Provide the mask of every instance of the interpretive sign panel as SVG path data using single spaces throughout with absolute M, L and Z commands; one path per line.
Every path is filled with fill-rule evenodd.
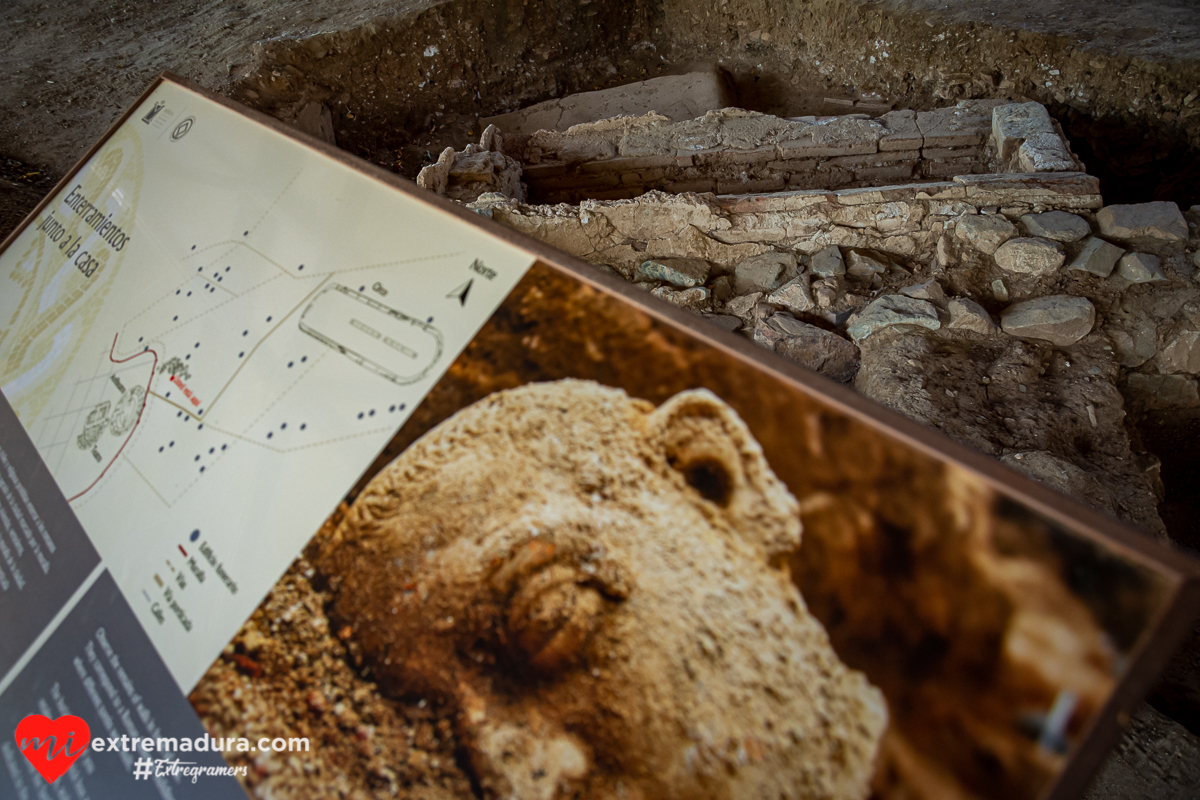
M 243 789 L 272 796 L 693 797 L 1067 797 L 1077 794 L 1179 634 L 1198 593 L 1196 564 L 849 391 L 523 237 L 221 98 L 167 76 L 156 84 L 0 250 L 0 392 L 0 474 L 0 725 L 17 739 L 1 745 L 0 795 L 44 797 L 47 781 L 69 781 L 76 796 L 214 796 Z

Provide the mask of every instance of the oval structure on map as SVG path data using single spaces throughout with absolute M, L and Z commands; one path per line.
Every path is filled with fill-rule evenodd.
M 364 367 L 399 385 L 411 384 L 425 376 L 440 357 L 443 347 L 443 339 L 440 331 L 429 323 L 418 320 L 340 284 L 332 284 L 321 291 L 304 310 L 299 321 L 300 329 Z

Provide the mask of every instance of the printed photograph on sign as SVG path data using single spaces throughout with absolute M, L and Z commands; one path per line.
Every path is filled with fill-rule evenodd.
M 534 265 L 192 691 L 192 703 L 214 735 L 251 723 L 263 735 L 302 730 L 323 744 L 301 760 L 247 775 L 247 789 L 270 785 L 274 797 L 304 797 L 328 784 L 368 794 L 424 786 L 492 796 L 553 797 L 1037 797 L 1053 780 L 1116 685 L 1131 652 L 1160 605 L 1157 576 L 1041 519 L 961 467 L 932 458 L 615 298 L 548 267 Z

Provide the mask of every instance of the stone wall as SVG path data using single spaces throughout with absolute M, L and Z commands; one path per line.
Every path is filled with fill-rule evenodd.
M 576 205 L 525 205 L 492 195 L 470 205 L 500 222 L 590 262 L 611 268 L 631 279 L 637 266 L 650 257 L 700 257 L 723 267 L 774 248 L 808 256 L 831 245 L 874 249 L 891 254 L 892 259 L 930 262 L 952 219 L 987 212 L 1011 216 L 1050 210 L 1081 211 L 1099 208 L 1102 204 L 1096 179 L 1083 173 L 968 175 L 937 182 L 827 191 L 802 190 L 769 194 L 717 196 L 652 192 L 631 200 L 588 200 Z
M 633 198 L 650 191 L 741 194 L 813 189 L 836 189 L 945 179 L 953 176 L 1002 172 L 1039 173 L 1082 169 L 1053 121 L 1040 103 L 1007 104 L 1000 101 L 973 100 L 930 112 L 892 111 L 874 120 L 865 114 L 787 119 L 730 108 L 708 112 L 702 117 L 677 123 L 658 113 L 611 118 L 572 126 L 565 131 L 543 130 L 530 134 L 506 133 L 489 125 L 484 142 L 459 153 L 447 147 L 437 164 L 424 168 L 417 183 L 458 199 L 467 200 L 490 187 L 480 184 L 480 150 L 503 151 L 489 157 L 497 166 L 514 160 L 531 202 L 548 204 Z
M 926 112 L 892 111 L 874 120 L 865 114 L 787 119 L 735 109 L 722 109 L 693 120 L 674 122 L 658 114 L 614 118 L 574 126 L 567 130 L 503 135 L 502 149 L 521 164 L 531 200 L 544 203 L 631 198 L 652 190 L 730 194 L 778 192 L 793 189 L 833 189 L 927 180 L 999 171 L 1029 172 L 1068 171 L 1080 168 L 1043 107 L 1035 103 L 1016 105 L 984 100 Z M 1036 134 L 1040 148 L 1024 146 Z M 1005 147 L 1002 159 L 997 146 Z

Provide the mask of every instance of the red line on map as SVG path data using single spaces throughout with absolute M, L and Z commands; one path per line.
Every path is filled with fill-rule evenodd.
M 154 361 L 147 383 L 145 396 L 134 425 L 116 453 L 94 481 L 82 491 L 67 500 L 72 502 L 88 492 L 103 478 L 109 468 L 113 465 L 136 430 L 149 398 L 150 387 L 157 367 L 157 353 L 149 348 L 123 359 L 114 359 L 115 348 L 119 334 L 115 334 L 113 343 L 110 349 L 109 359 L 115 364 L 121 364 L 143 355 L 149 354 L 153 355 Z

